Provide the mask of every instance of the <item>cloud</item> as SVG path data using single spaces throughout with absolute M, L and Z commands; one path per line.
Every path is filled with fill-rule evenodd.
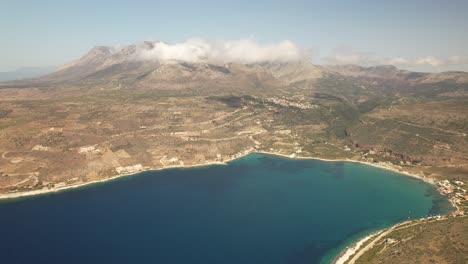
M 423 57 L 417 58 L 413 64 L 418 65 L 425 65 L 436 66 L 440 66 L 444 64 L 441 60 L 436 58 L 432 56 L 425 56 L 427 57 Z
M 408 65 L 409 61 L 406 59 L 402 57 L 397 57 L 388 59 L 387 60 L 384 64 L 394 65 L 397 66 L 404 65 Z
M 468 57 L 456 55 L 446 58 L 438 58 L 434 56 L 424 56 L 411 59 L 411 58 L 398 57 L 388 58 L 381 58 L 377 57 L 371 53 L 360 52 L 350 47 L 340 47 L 333 50 L 330 55 L 322 58 L 322 62 L 328 64 L 354 64 L 366 66 L 377 65 L 385 65 L 406 66 L 410 67 L 419 66 L 427 66 L 436 67 L 456 65 L 463 65 L 468 64 Z
M 468 57 L 464 56 L 455 55 L 447 58 L 441 59 L 437 58 L 433 56 L 429 56 L 417 58 L 414 62 L 408 64 L 411 65 L 423 65 L 436 66 L 449 66 L 464 65 L 468 64 Z
M 306 53 L 291 41 L 285 40 L 278 43 L 263 45 L 259 44 L 251 39 L 244 39 L 240 40 L 211 42 L 203 39 L 191 39 L 184 42 L 172 44 L 157 41 L 145 42 L 137 45 L 136 58 L 143 60 L 156 60 L 166 62 L 177 60 L 195 63 L 205 61 L 245 63 L 253 63 L 270 61 L 281 62 L 300 61 L 306 59 Z
M 463 56 L 455 55 L 456 56 L 452 56 L 447 59 L 447 64 L 452 65 L 463 65 L 468 64 L 468 58 L 467 56 Z
M 347 64 L 370 65 L 378 64 L 374 57 L 371 53 L 361 52 L 356 50 L 351 47 L 347 46 L 341 46 L 334 49 L 331 54 L 327 56 L 322 59 L 323 63 L 328 64 L 338 64 L 343 65 Z
M 146 42 L 142 45 L 138 45 L 137 50 L 137 55 L 139 59 L 148 60 L 158 60 L 163 61 L 174 60 L 178 60 L 190 62 L 197 62 L 212 56 L 212 51 L 211 46 L 208 42 L 201 40 L 191 40 L 183 43 L 169 44 L 162 42 Z

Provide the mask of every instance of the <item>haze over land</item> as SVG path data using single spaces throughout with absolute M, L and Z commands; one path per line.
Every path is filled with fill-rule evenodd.
M 4 72 L 0 72 L 0 81 L 8 81 L 19 80 L 28 79 L 36 77 L 39 77 L 50 73 L 54 71 L 56 67 L 29 67 L 27 68 L 23 68 L 17 69 L 13 71 Z

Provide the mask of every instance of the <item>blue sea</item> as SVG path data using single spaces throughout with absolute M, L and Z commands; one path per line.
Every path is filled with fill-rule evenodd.
M 436 214 L 444 214 L 452 210 L 448 200 L 438 194 L 434 186 L 416 179 L 378 168 L 357 163 L 296 159 L 264 154 L 251 154 L 223 165 L 213 165 L 202 167 L 149 171 L 107 182 L 67 191 L 28 198 L 0 202 L 0 258 L 2 263 L 173 263 L 181 264 L 194 263 L 254 264 L 267 263 L 329 263 L 341 249 L 359 236 L 410 218 L 418 218 Z

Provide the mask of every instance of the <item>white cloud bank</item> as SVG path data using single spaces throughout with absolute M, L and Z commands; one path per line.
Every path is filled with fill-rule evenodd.
M 457 56 L 452 56 L 444 59 L 440 59 L 433 56 L 429 56 L 417 58 L 413 63 L 415 65 L 421 65 L 440 66 L 444 66 L 463 65 L 468 64 L 468 57 L 464 56 L 460 56 L 456 55 Z
M 446 58 L 438 58 L 434 56 L 427 56 L 412 58 L 397 57 L 391 58 L 379 58 L 370 53 L 360 52 L 348 47 L 335 48 L 331 54 L 323 58 L 322 57 L 322 62 L 328 64 L 338 64 L 342 65 L 347 64 L 354 64 L 366 66 L 375 65 L 389 65 L 413 67 L 420 66 L 427 66 L 436 67 L 451 66 L 464 65 L 468 64 L 468 57 L 464 56 L 453 56 Z
M 210 41 L 198 38 L 194 38 L 183 42 L 171 44 L 160 41 L 145 41 L 135 45 L 135 50 L 131 58 L 139 60 L 156 60 L 166 64 L 175 61 L 183 61 L 193 63 L 203 62 L 222 63 L 248 63 L 271 62 L 288 62 L 311 61 L 312 50 L 306 50 L 301 48 L 293 42 L 289 40 L 284 40 L 277 43 L 265 44 L 260 44 L 252 39 L 246 39 L 223 41 Z M 398 57 L 378 57 L 371 53 L 361 52 L 354 49 L 348 46 L 342 46 L 335 49 L 327 56 L 321 58 L 320 63 L 325 64 L 354 64 L 363 66 L 382 65 L 394 65 L 398 67 L 409 68 L 419 67 L 432 68 L 438 68 L 448 66 L 453 66 L 468 65 L 468 57 L 459 55 L 441 59 L 434 56 L 425 56 L 412 58 Z M 114 46 L 112 52 L 118 52 L 129 46 Z
M 249 39 L 230 41 L 224 41 L 212 42 L 201 39 L 191 39 L 180 43 L 170 44 L 158 41 L 150 42 L 145 42 L 146 44 L 137 45 L 136 58 L 144 60 L 158 60 L 163 62 L 176 60 L 196 63 L 202 61 L 246 63 L 252 63 L 272 61 L 279 62 L 283 62 L 300 61 L 306 59 L 306 53 L 291 41 L 285 40 L 278 43 L 263 45 L 259 44 L 253 40 Z

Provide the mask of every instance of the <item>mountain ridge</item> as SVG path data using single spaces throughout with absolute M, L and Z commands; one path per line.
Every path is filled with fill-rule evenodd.
M 336 74 L 356 78 L 397 82 L 401 84 L 418 85 L 438 82 L 451 81 L 457 84 L 468 84 L 468 73 L 451 71 L 438 73 L 427 73 L 402 70 L 392 65 L 380 65 L 367 67 L 356 65 L 316 65 L 306 60 L 289 62 L 268 61 L 253 63 L 241 63 L 214 61 L 206 59 L 195 62 L 176 60 L 143 59 L 138 56 L 143 51 L 150 51 L 159 43 L 165 43 L 157 40 L 155 41 L 145 41 L 135 44 L 123 46 L 97 46 L 91 49 L 80 58 L 57 68 L 50 74 L 9 84 L 43 84 L 85 82 L 95 82 L 113 80 L 125 80 L 133 83 L 137 86 L 144 86 L 148 87 L 158 82 L 176 82 L 192 80 L 194 86 L 201 81 L 233 81 L 231 77 L 248 76 L 251 82 L 265 81 L 274 79 L 282 85 L 288 85 L 300 82 L 311 81 L 321 78 L 325 75 Z

